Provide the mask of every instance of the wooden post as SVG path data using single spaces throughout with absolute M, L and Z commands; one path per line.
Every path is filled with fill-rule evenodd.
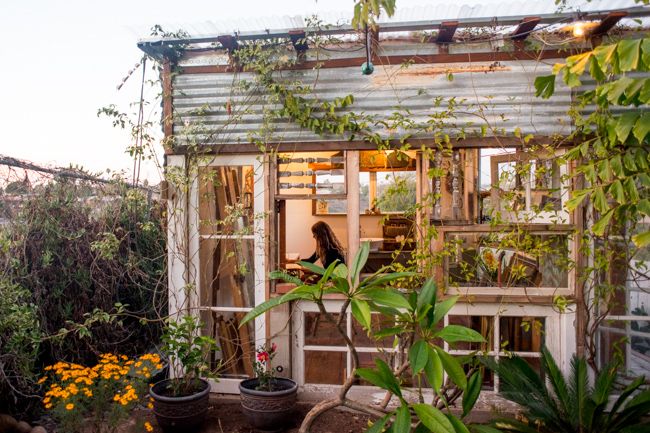
M 359 151 L 353 151 L 349 150 L 345 152 L 346 160 L 345 170 L 346 174 L 347 208 L 347 235 L 348 243 L 347 262 L 349 265 L 359 248 L 360 240 L 360 214 L 359 203 L 360 199 L 359 194 Z

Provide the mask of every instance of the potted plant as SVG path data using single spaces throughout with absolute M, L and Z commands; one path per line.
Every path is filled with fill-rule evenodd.
M 153 399 L 153 410 L 159 425 L 164 431 L 177 431 L 190 432 L 203 422 L 208 409 L 210 385 L 205 378 L 217 378 L 205 360 L 205 354 L 210 351 L 217 350 L 216 342 L 213 338 L 200 335 L 201 324 L 196 317 L 188 315 L 177 321 L 169 321 L 162 338 L 163 346 L 162 351 L 167 355 L 169 362 L 171 377 L 163 380 L 153 385 L 150 390 L 150 394 Z
M 297 384 L 291 379 L 274 377 L 276 371 L 272 366 L 272 361 L 277 351 L 275 343 L 257 348 L 254 370 L 256 377 L 242 381 L 239 386 L 241 397 L 241 405 L 243 413 L 253 428 L 266 431 L 273 431 L 281 429 L 285 424 L 294 408 L 297 394 Z

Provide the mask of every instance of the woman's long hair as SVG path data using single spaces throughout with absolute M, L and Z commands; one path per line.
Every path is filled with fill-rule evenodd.
M 323 265 L 325 264 L 326 254 L 328 250 L 337 250 L 341 256 L 344 256 L 344 251 L 341 245 L 330 226 L 326 222 L 320 221 L 314 224 L 311 229 L 316 241 L 316 252 Z

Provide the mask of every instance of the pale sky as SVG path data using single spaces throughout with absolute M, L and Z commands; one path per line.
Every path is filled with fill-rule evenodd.
M 0 154 L 6 155 L 52 166 L 80 165 L 92 171 L 132 169 L 132 160 L 124 151 L 130 141 L 129 134 L 112 127 L 109 121 L 96 115 L 98 108 L 114 103 L 126 110 L 130 101 L 138 101 L 140 70 L 119 93 L 115 88 L 143 54 L 136 47 L 137 40 L 148 35 L 147 30 L 156 23 L 170 30 L 189 24 L 240 18 L 308 14 L 331 11 L 352 11 L 353 0 L 249 0 L 227 1 L 114 0 L 106 2 L 87 0 L 0 0 L 0 81 L 2 85 Z M 397 8 L 436 3 L 447 3 L 453 0 L 397 0 Z M 149 164 L 142 175 L 155 183 L 160 179 L 157 170 Z M 465 4 L 504 2 L 496 0 L 463 0 Z

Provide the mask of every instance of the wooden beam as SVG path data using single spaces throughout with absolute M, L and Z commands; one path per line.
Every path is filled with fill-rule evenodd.
M 541 19 L 540 17 L 525 17 L 520 23 L 515 30 L 511 33 L 510 38 L 517 41 L 522 41 L 527 38 L 532 30 L 537 26 Z
M 173 145 L 172 141 L 173 139 L 173 88 L 171 74 L 172 76 L 172 66 L 170 60 L 167 59 L 163 61 L 162 80 L 163 92 L 162 96 L 163 114 L 163 131 L 164 137 L 163 142 L 165 153 L 170 154 L 172 153 Z
M 492 62 L 499 61 L 513 61 L 530 60 L 535 61 L 549 59 L 566 59 L 567 51 L 552 49 L 538 51 L 525 51 L 521 50 L 509 52 L 502 52 L 458 53 L 450 54 L 446 53 L 426 55 L 411 55 L 373 56 L 373 62 L 377 65 L 400 65 L 407 62 L 415 64 L 460 63 Z M 306 61 L 285 69 L 287 70 L 300 70 L 313 69 L 317 67 L 323 69 L 331 68 L 360 67 L 366 60 L 365 56 L 353 58 L 335 59 L 316 61 Z M 237 72 L 237 67 L 229 65 L 207 65 L 203 66 L 183 66 L 181 73 L 185 74 L 230 73 Z M 582 50 L 576 50 L 576 54 L 588 51 L 586 48 Z
M 234 36 L 230 35 L 223 35 L 217 37 L 218 42 L 230 53 L 231 53 L 237 49 L 238 49 L 238 44 L 237 40 Z
M 438 43 L 448 43 L 452 42 L 455 32 L 458 26 L 458 21 L 445 21 L 440 24 L 439 31 L 436 41 Z
M 593 29 L 590 36 L 594 37 L 597 36 L 602 36 L 606 34 L 612 28 L 623 18 L 629 14 L 624 11 L 615 11 L 607 14 L 600 22 L 598 26 Z
M 346 166 L 345 164 L 346 178 L 347 208 L 347 238 L 348 242 L 347 249 L 347 265 L 351 265 L 353 257 L 356 255 L 360 245 L 360 221 L 359 202 L 360 198 L 359 181 L 359 151 L 345 151 L 346 159 Z
M 306 53 L 308 46 L 306 39 L 306 34 L 304 30 L 293 30 L 289 32 L 289 36 L 293 46 L 296 52 L 298 62 L 304 62 L 306 59 Z

